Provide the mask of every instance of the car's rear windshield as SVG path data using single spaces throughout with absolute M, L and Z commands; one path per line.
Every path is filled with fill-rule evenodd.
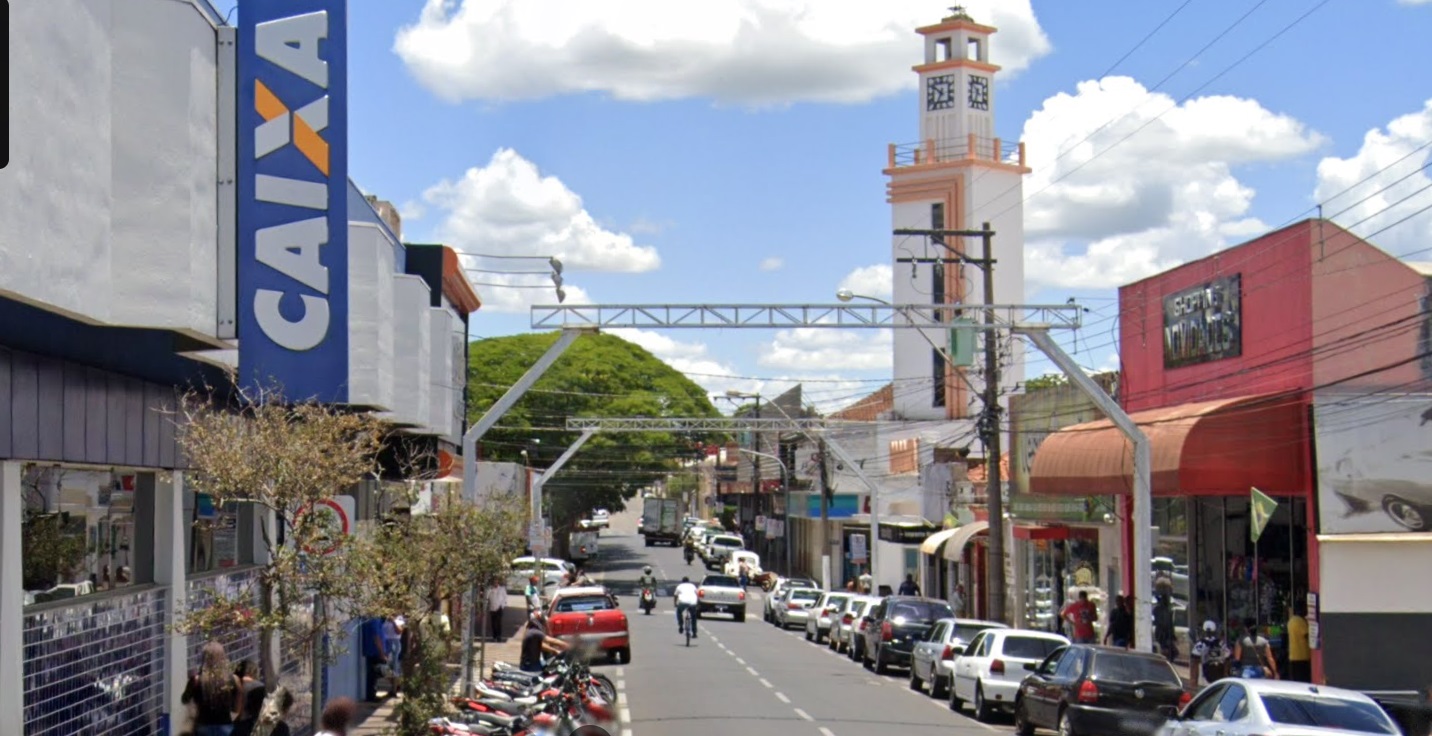
M 953 613 L 951 608 L 946 603 L 935 601 L 899 601 L 891 604 L 888 616 L 891 620 L 900 623 L 929 623 L 938 619 L 951 617 Z
M 1042 660 L 1054 651 L 1064 645 L 1060 640 L 1041 637 L 1007 636 L 1003 640 L 1002 655 L 1009 658 L 1036 660 Z
M 575 612 L 586 612 L 613 609 L 610 599 L 603 596 L 574 596 L 558 598 L 555 609 L 557 613 Z
M 731 537 L 724 537 L 718 536 L 712 538 L 711 543 L 713 545 L 740 547 L 744 544 L 739 538 Z
M 982 624 L 957 624 L 954 631 L 954 638 L 962 642 L 970 642 L 980 632 L 992 628 L 1000 628 L 994 626 Z
M 820 590 L 806 589 L 796 589 L 791 592 L 790 599 L 815 600 L 819 599 L 822 594 Z
M 1398 733 L 1381 709 L 1374 703 L 1291 693 L 1263 693 L 1259 695 L 1270 718 L 1275 723 L 1301 727 L 1313 727 L 1372 734 L 1393 734 Z
M 704 578 L 702 582 L 702 586 L 727 587 L 740 587 L 738 579 L 730 576 L 722 576 L 712 575 Z
M 1115 682 L 1128 683 L 1153 682 L 1179 685 L 1182 681 L 1166 661 L 1146 657 L 1107 652 L 1101 652 L 1096 655 L 1091 673 L 1096 678 Z

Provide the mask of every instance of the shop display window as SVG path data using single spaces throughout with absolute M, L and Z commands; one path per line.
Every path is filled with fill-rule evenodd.
M 108 591 L 152 581 L 152 484 L 141 484 L 138 473 L 121 471 L 108 472 L 36 465 L 27 467 L 23 476 L 22 575 L 26 605 L 62 600 Z
M 1186 661 L 1191 648 L 1189 611 L 1193 584 L 1190 567 L 1189 520 L 1189 501 L 1185 498 L 1155 498 L 1152 507 L 1153 526 L 1159 531 L 1154 538 L 1151 576 L 1156 600 L 1162 592 L 1169 597 L 1177 661 Z
M 1073 528 L 1066 539 L 1030 539 L 1021 541 L 1025 546 L 1025 580 L 1029 583 L 1025 588 L 1024 628 L 1072 635 L 1058 615 L 1067 604 L 1077 599 L 1079 592 L 1086 592 L 1099 611 L 1096 629 L 1101 638 L 1103 621 L 1107 614 L 1108 599 L 1100 577 L 1098 531 L 1094 529 Z
M 199 574 L 222 570 L 230 570 L 252 564 L 254 559 L 253 531 L 255 522 L 254 504 L 250 503 L 219 505 L 205 493 L 185 493 L 185 515 L 189 522 L 189 529 L 186 541 L 187 574 Z

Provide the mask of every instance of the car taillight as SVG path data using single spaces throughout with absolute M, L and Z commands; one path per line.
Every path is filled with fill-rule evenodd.
M 1002 660 L 996 659 L 990 663 L 990 672 L 993 674 L 1004 674 L 1006 670 L 1005 664 Z
M 1192 697 L 1191 693 L 1187 691 L 1182 691 L 1178 701 L 1179 708 L 1181 709 L 1191 701 Z
M 698 598 L 704 598 L 705 592 L 704 590 L 698 590 Z
M 738 592 L 738 600 L 744 601 L 746 598 L 746 594 L 743 592 Z
M 841 620 L 843 625 L 848 625 L 852 623 L 853 619 L 853 614 L 844 614 Z
M 890 622 L 883 622 L 881 626 L 881 641 L 890 641 L 893 637 L 893 627 Z
M 1099 698 L 1099 692 L 1095 683 L 1090 680 L 1085 680 L 1080 686 L 1078 690 L 1077 697 L 1078 702 L 1089 704 L 1097 703 Z
M 801 606 L 796 603 L 788 603 L 787 606 L 788 610 L 799 610 Z
M 954 653 L 954 649 L 953 645 L 946 645 L 941 655 L 941 659 L 945 660 L 949 660 L 953 659 Z

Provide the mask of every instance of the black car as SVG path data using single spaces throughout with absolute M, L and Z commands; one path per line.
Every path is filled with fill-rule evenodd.
M 1181 678 L 1167 660 L 1158 655 L 1102 646 L 1075 644 L 1054 651 L 1039 665 L 1026 665 L 1034 671 L 1022 681 L 1015 703 L 1016 734 L 1032 736 L 1036 727 L 1056 729 L 1062 736 L 1117 734 L 1137 735 L 1154 733 L 1165 720 L 1160 710 L 1182 707 L 1190 699 Z
M 954 617 L 951 607 L 943 601 L 915 596 L 889 596 L 872 608 L 867 618 L 864 652 L 864 665 L 881 674 L 888 672 L 889 666 L 909 667 L 911 655 L 916 643 L 924 639 L 937 620 Z

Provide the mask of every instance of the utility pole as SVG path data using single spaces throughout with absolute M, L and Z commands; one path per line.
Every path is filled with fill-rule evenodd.
M 820 531 L 821 569 L 823 589 L 827 591 L 832 589 L 833 566 L 837 556 L 831 554 L 833 545 L 829 535 L 829 501 L 831 497 L 829 482 L 826 441 L 822 435 L 818 443 L 819 478 L 820 488 Z
M 936 259 L 898 259 L 902 262 L 949 262 L 975 265 L 983 271 L 983 333 L 985 350 L 984 383 L 981 393 L 983 406 L 977 425 L 985 451 L 987 474 L 987 507 L 989 515 L 989 554 L 986 567 L 987 614 L 990 620 L 1005 621 L 1005 557 L 1001 463 L 1001 428 L 999 342 L 994 313 L 994 282 L 992 248 L 993 231 L 986 221 L 980 230 L 896 229 L 893 233 L 898 236 L 924 236 L 952 253 L 951 257 Z M 981 258 L 976 259 L 964 255 L 963 248 L 956 248 L 945 242 L 944 237 L 980 237 L 982 244 Z
M 1001 431 L 999 333 L 993 329 L 994 319 L 993 309 L 984 309 L 984 323 L 989 326 L 984 332 L 985 360 L 984 409 L 980 420 L 986 453 L 987 479 L 987 505 L 990 521 L 989 547 L 990 561 L 986 569 L 989 615 L 991 620 L 1005 622 L 1005 561 L 1003 508 L 1001 466 Z M 983 302 L 986 306 L 993 305 L 994 279 L 992 253 L 992 233 L 990 223 L 982 223 Z
M 752 454 L 752 485 L 753 503 L 758 510 L 762 505 L 760 470 L 760 457 Z M 751 431 L 752 449 L 757 453 L 761 452 L 760 440 L 761 432 Z M 759 394 L 755 398 L 754 418 L 758 420 L 761 418 L 761 404 Z M 771 556 L 770 541 L 768 536 L 763 535 L 764 541 L 765 554 L 767 559 Z M 753 526 L 753 536 L 755 535 Z

